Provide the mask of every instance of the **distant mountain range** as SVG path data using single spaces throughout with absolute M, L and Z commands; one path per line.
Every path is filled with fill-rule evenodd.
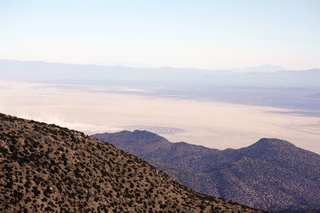
M 93 135 L 97 139 L 111 143 L 117 147 L 134 154 L 146 160 L 159 169 L 166 172 L 181 183 L 195 190 L 206 194 L 225 198 L 257 208 L 275 212 L 320 212 L 320 155 L 298 148 L 289 142 L 277 139 L 271 139 L 265 138 L 248 147 L 240 149 L 227 149 L 222 151 L 201 146 L 193 145 L 184 142 L 172 143 L 162 137 L 150 132 L 137 130 L 133 132 L 125 131 L 117 133 L 107 133 Z
M 262 212 L 236 203 L 201 194 L 184 187 L 140 158 L 134 156 L 108 144 L 87 136 L 82 133 L 57 126 L 0 114 L 0 212 L 6 213 L 17 212 L 231 212 Z
M 189 68 L 174 68 L 170 67 L 152 68 L 138 68 L 118 66 L 107 66 L 85 65 L 39 62 L 35 61 L 28 61 L 0 60 L 0 75 L 1 79 L 41 82 L 62 83 L 70 83 L 103 84 L 107 83 L 112 84 L 120 84 L 128 86 L 140 86 L 144 87 L 157 86 L 164 86 L 173 89 L 177 87 L 187 89 L 196 85 L 203 87 L 219 87 L 223 86 L 234 87 L 257 87 L 261 88 L 266 87 L 292 87 L 315 88 L 320 88 L 320 85 L 315 77 L 319 77 L 320 73 L 320 68 L 318 69 L 295 71 L 288 71 L 279 66 L 266 65 L 242 69 L 226 70 L 208 70 Z
M 278 66 L 266 65 L 244 69 L 224 70 L 205 70 L 189 68 L 180 69 L 168 67 L 154 68 L 138 68 L 115 66 L 82 65 L 28 61 L 24 62 L 20 61 L 0 60 L 0 80 L 13 81 L 24 81 L 49 84 L 58 87 L 68 86 L 79 87 L 87 86 L 86 90 L 90 90 L 90 86 L 101 87 L 98 91 L 112 91 L 118 93 L 135 94 L 160 97 L 177 97 L 191 99 L 197 99 L 219 101 L 223 102 L 287 108 L 294 109 L 302 113 L 306 113 L 316 115 L 320 115 L 320 98 L 316 95 L 320 93 L 320 69 L 302 70 L 295 71 L 283 70 Z M 122 90 L 118 90 L 113 88 L 127 88 Z
M 266 65 L 257 66 L 251 67 L 243 68 L 227 69 L 231 71 L 248 72 L 271 72 L 282 71 L 286 70 L 285 68 L 281 66 L 273 65 L 266 64 Z

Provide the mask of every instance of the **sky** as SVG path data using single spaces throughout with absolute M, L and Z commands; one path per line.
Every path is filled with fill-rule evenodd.
M 0 59 L 21 60 L 30 60 L 82 64 L 104 64 L 119 63 L 144 64 L 154 67 L 170 66 L 180 68 L 190 67 L 208 69 L 223 69 L 247 67 L 268 64 L 279 65 L 289 69 L 308 69 L 320 67 L 320 0 L 312 0 L 206 0 L 116 0 L 112 1 L 104 0 L 56 0 L 52 1 L 34 0 L 0 0 Z

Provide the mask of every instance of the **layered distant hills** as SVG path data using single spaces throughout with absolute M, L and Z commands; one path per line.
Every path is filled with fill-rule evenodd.
M 0 212 L 103 212 L 244 212 L 260 212 L 260 211 L 232 202 L 204 195 L 193 191 L 181 185 L 140 158 L 116 148 L 112 145 L 99 141 L 80 132 L 75 131 L 60 127 L 0 114 Z
M 0 60 L 0 79 L 11 81 L 24 81 L 40 83 L 44 83 L 57 86 L 80 86 L 89 85 L 85 90 L 92 90 L 92 85 L 102 87 L 98 91 L 109 91 L 115 88 L 115 92 L 124 93 L 131 93 L 145 95 L 211 100 L 235 103 L 281 107 L 300 110 L 300 112 L 320 115 L 320 86 L 319 82 L 320 76 L 320 69 L 300 70 L 285 70 L 281 67 L 268 65 L 243 69 L 225 70 L 208 70 L 189 68 L 178 69 L 170 67 L 152 68 L 139 68 L 115 66 L 80 65 L 72 64 L 52 63 L 33 61 L 28 61 Z
M 162 137 L 150 132 L 137 130 L 133 132 L 125 131 L 117 133 L 107 133 L 93 135 L 99 139 L 113 144 L 117 147 L 134 154 L 146 160 L 160 170 L 164 171 L 184 185 L 202 193 L 228 199 L 257 208 L 275 212 L 320 212 L 320 155 L 299 148 L 284 140 L 265 138 L 248 147 L 240 149 L 227 149 L 222 151 L 201 146 L 193 145 L 182 142 L 176 143 L 172 143 Z

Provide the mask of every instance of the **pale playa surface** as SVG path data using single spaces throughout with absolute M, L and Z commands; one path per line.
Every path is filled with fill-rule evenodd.
M 90 92 L 87 86 L 74 88 L 59 88 L 46 85 L 0 81 L 0 112 L 26 118 L 55 124 L 82 131 L 89 134 L 105 132 L 114 132 L 126 129 L 132 130 L 136 128 L 153 130 L 171 141 L 181 141 L 220 149 L 245 147 L 252 144 L 263 137 L 272 137 L 287 140 L 302 148 L 315 152 L 320 154 L 320 118 L 300 115 L 288 114 L 289 110 L 269 107 L 262 107 L 206 101 L 187 100 L 183 99 L 149 97 L 137 95 L 121 94 L 114 93 L 105 89 L 90 87 Z

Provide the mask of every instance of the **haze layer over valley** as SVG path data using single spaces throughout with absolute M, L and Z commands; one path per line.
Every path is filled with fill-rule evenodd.
M 248 71 L 183 69 L 165 68 L 144 69 L 120 67 L 108 67 L 89 65 L 72 65 L 38 62 L 0 61 L 0 112 L 60 125 L 79 130 L 91 134 L 101 132 L 113 132 L 124 130 L 144 129 L 163 135 L 171 141 L 183 141 L 220 149 L 245 147 L 264 137 L 285 139 L 305 149 L 320 153 L 320 118 L 320 89 L 318 83 L 320 69 L 297 71 L 271 71 L 253 72 L 254 68 Z

